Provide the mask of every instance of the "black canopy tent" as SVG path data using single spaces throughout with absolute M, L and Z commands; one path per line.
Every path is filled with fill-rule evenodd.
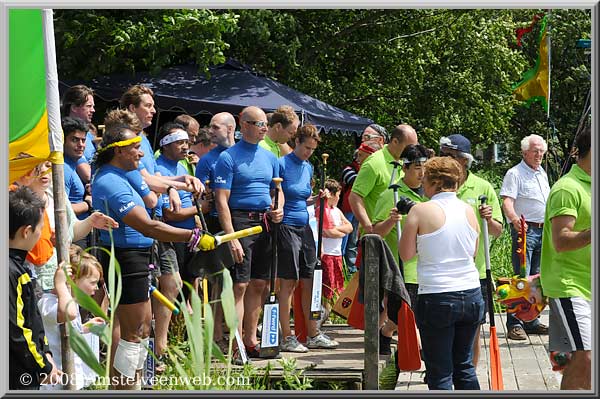
M 132 84 L 143 84 L 154 90 L 157 111 L 181 111 L 192 115 L 201 114 L 215 114 L 219 112 L 229 112 L 237 116 L 244 107 L 253 105 L 259 107 L 268 113 L 285 104 L 292 106 L 303 123 L 311 123 L 326 132 L 337 131 L 347 134 L 361 134 L 365 127 L 374 122 L 369 119 L 358 116 L 299 92 L 285 85 L 254 72 L 248 67 L 234 60 L 229 60 L 225 64 L 210 68 L 210 79 L 199 73 L 196 65 L 187 65 L 165 68 L 159 74 L 154 76 L 146 72 L 134 74 L 109 75 L 96 78 L 88 82 L 60 82 L 61 93 L 72 85 L 83 83 L 94 89 L 97 96 L 106 102 L 117 101 L 125 90 Z

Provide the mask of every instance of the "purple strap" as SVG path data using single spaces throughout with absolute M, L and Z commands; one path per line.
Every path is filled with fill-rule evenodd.
M 198 244 L 202 235 L 202 230 L 198 228 L 194 228 L 192 231 L 192 235 L 187 245 L 190 252 L 197 252 L 198 250 Z

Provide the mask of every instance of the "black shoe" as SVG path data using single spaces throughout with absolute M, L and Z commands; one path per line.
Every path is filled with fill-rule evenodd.
M 379 331 L 379 355 L 391 355 L 391 343 L 392 337 L 387 337 L 383 335 L 381 329 Z
M 258 345 L 251 347 L 245 346 L 247 357 L 250 358 L 260 358 L 260 344 L 256 344 Z M 280 359 L 282 354 L 278 353 L 277 352 L 277 355 L 270 357 L 267 358 L 271 359 Z
M 547 335 L 548 333 L 548 327 L 542 323 L 538 323 L 535 327 L 531 328 L 524 328 L 525 332 L 528 334 L 536 334 Z

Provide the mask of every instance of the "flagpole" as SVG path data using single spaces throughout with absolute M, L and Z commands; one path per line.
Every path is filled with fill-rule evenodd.
M 551 9 L 548 9 L 547 16 L 546 41 L 547 48 L 548 76 L 548 80 L 547 111 L 547 120 L 550 121 L 550 110 L 551 88 L 551 40 L 550 33 Z
M 42 9 L 46 74 L 46 92 L 49 132 L 50 158 L 52 162 L 52 176 L 55 219 L 56 248 L 59 266 L 62 262 L 69 262 L 69 238 L 64 185 L 64 170 L 63 143 L 60 114 L 58 83 L 52 9 Z M 66 378 L 66 389 L 72 390 L 76 388 L 72 379 L 75 375 L 73 353 L 70 347 L 68 331 L 66 323 L 71 322 L 67 319 L 65 323 L 60 324 L 61 341 L 62 371 L 70 378 Z

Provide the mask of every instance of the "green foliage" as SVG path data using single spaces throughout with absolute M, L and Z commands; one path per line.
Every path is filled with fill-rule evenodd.
M 514 100 L 511 87 L 534 62 L 537 52 L 538 25 L 524 37 L 521 49 L 515 45 L 515 29 L 529 25 L 534 14 L 544 10 L 525 9 L 260 9 L 221 10 L 192 9 L 182 10 L 56 10 L 55 27 L 60 78 L 89 78 L 113 72 L 155 71 L 167 66 L 195 61 L 201 71 L 230 57 L 234 57 L 272 78 L 326 102 L 372 119 L 389 129 L 401 122 L 412 124 L 418 130 L 422 144 L 436 148 L 439 136 L 459 132 L 469 137 L 474 145 L 504 142 L 510 144 L 515 161 L 519 157 L 518 141 L 527 134 L 536 133 L 546 137 L 550 144 L 550 169 L 558 169 L 573 140 L 590 86 L 591 58 L 575 46 L 575 40 L 591 36 L 591 13 L 589 9 L 554 9 L 549 17 L 552 57 L 550 116 L 557 130 L 549 130 L 544 110 L 536 103 L 527 109 Z M 345 143 L 328 135 L 319 151 L 330 151 L 335 158 L 331 167 L 338 171 L 337 159 L 350 160 L 354 142 L 350 137 Z
M 73 79 L 86 79 L 115 72 L 159 71 L 163 67 L 195 61 L 201 72 L 206 72 L 208 66 L 225 61 L 224 51 L 228 48 L 228 44 L 221 39 L 223 34 L 236 28 L 237 15 L 228 12 L 216 13 L 211 10 L 201 9 L 172 10 L 55 10 L 55 33 L 57 50 L 59 75 Z
M 386 365 L 384 369 L 380 371 L 379 378 L 379 390 L 394 390 L 398 379 L 399 373 L 397 370 L 395 359 L 395 354 Z

